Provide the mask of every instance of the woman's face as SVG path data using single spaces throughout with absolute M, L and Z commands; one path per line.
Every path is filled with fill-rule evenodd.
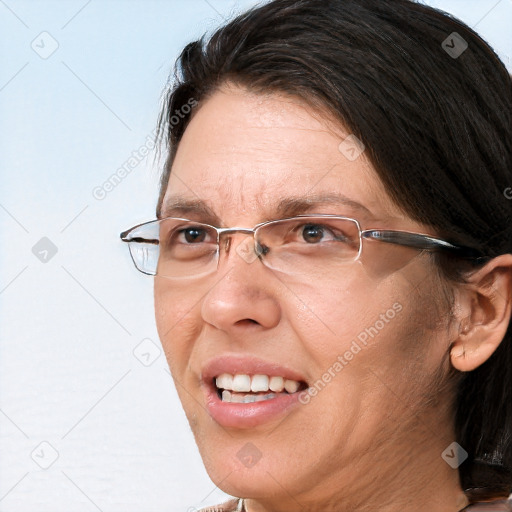
M 177 280 L 155 277 L 155 298 L 157 326 L 183 406 L 208 471 L 213 481 L 231 495 L 302 503 L 325 501 L 333 488 L 365 491 L 392 481 L 399 474 L 407 481 L 411 466 L 432 467 L 442 463 L 440 453 L 453 440 L 447 392 L 437 393 L 448 368 L 449 325 L 439 317 L 438 284 L 428 255 L 394 245 L 365 239 L 361 259 L 315 277 L 294 274 L 291 261 L 289 273 L 273 271 L 247 253 L 248 234 L 238 233 L 222 244 L 218 271 L 205 277 Z M 162 216 L 184 217 L 222 227 L 251 227 L 264 221 L 302 214 L 337 214 L 359 219 L 362 228 L 386 228 L 432 233 L 429 229 L 406 217 L 392 202 L 364 153 L 350 150 L 350 134 L 292 98 L 282 95 L 257 95 L 240 88 L 225 86 L 199 106 L 179 146 L 164 200 Z M 221 374 L 232 374 L 234 384 L 224 377 L 220 387 L 242 389 L 247 382 L 264 389 L 271 383 L 279 389 L 280 377 L 301 385 L 296 393 L 281 392 L 260 402 L 234 403 L 219 398 L 213 379 Z M 375 482 L 374 464 L 379 464 L 379 482 Z M 232 391 L 237 400 L 248 393 Z M 258 400 L 273 391 L 258 392 Z

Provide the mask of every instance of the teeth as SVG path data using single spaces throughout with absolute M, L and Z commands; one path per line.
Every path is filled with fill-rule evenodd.
M 229 374 L 225 373 L 223 373 L 216 378 L 216 384 L 218 388 L 232 390 L 233 378 L 233 376 Z
M 225 389 L 222 393 L 222 401 L 230 403 L 250 403 L 259 402 L 272 399 L 276 397 L 276 393 L 270 393 L 263 395 L 242 394 L 238 393 L 232 393 Z
M 247 392 L 251 391 L 251 379 L 249 375 L 242 374 L 236 374 L 233 378 L 232 390 L 238 392 Z
M 272 391 L 277 392 L 281 392 L 284 388 L 284 380 L 282 377 L 276 376 L 272 376 L 270 380 L 269 387 Z
M 258 393 L 270 391 L 275 393 L 279 393 L 285 391 L 290 394 L 297 392 L 300 386 L 300 382 L 293 380 L 284 378 L 280 376 L 270 376 L 259 374 L 252 376 L 245 374 L 237 374 L 233 375 L 224 373 L 215 378 L 215 382 L 218 389 L 238 393 L 245 393 L 249 392 Z
M 253 392 L 268 391 L 269 387 L 269 377 L 265 375 L 255 375 L 252 377 L 251 384 L 251 391 Z
M 299 383 L 296 381 L 287 379 L 286 381 L 285 379 L 284 386 L 285 390 L 289 393 L 294 393 L 298 390 L 299 386 Z
M 235 393 L 234 393 L 232 394 L 231 395 L 231 403 L 243 403 L 244 401 L 244 395 Z
M 253 395 L 254 397 L 256 402 L 262 401 L 270 399 L 275 398 L 276 395 L 273 393 L 268 393 L 270 394 L 262 395 Z

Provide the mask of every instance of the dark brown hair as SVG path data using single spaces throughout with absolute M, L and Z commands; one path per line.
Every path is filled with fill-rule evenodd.
M 275 0 L 237 17 L 208 37 L 188 44 L 178 59 L 175 76 L 166 93 L 159 123 L 168 155 L 161 181 L 161 190 L 157 210 L 158 217 L 176 150 L 192 114 L 174 116 L 192 99 L 201 102 L 228 80 L 256 92 L 285 92 L 331 113 L 366 145 L 368 155 L 391 197 L 411 218 L 434 227 L 442 238 L 473 248 L 490 257 L 512 252 L 512 202 L 504 192 L 512 187 L 512 82 L 507 70 L 490 47 L 470 28 L 447 14 L 408 0 Z M 462 487 L 471 501 L 508 495 L 512 490 L 512 330 L 511 326 L 496 353 L 477 370 L 459 375 L 455 405 L 457 441 L 470 455 L 459 468 Z M 452 258 L 438 257 L 437 262 L 450 278 L 457 278 Z M 465 41 L 467 48 L 457 56 L 445 47 L 462 49 Z

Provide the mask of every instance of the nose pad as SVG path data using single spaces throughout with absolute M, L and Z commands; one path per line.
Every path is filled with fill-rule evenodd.
M 230 236 L 226 236 L 224 240 L 224 250 L 226 254 L 228 254 L 231 246 L 232 237 Z
M 260 245 L 255 241 L 254 237 L 248 236 L 237 245 L 235 250 L 238 255 L 248 264 L 250 264 L 257 260 L 262 253 Z
M 244 228 L 234 228 L 229 232 L 221 233 L 221 237 L 224 241 L 219 240 L 219 252 L 225 252 L 227 258 L 232 250 L 239 257 L 244 260 L 247 264 L 251 264 L 258 259 L 260 255 L 264 254 L 264 249 L 255 239 L 254 231 Z M 221 254 L 219 254 L 219 266 L 221 263 Z

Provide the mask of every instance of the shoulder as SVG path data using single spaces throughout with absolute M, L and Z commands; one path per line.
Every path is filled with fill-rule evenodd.
M 236 512 L 237 510 L 238 503 L 239 499 L 232 499 L 222 504 L 201 509 L 199 512 Z

